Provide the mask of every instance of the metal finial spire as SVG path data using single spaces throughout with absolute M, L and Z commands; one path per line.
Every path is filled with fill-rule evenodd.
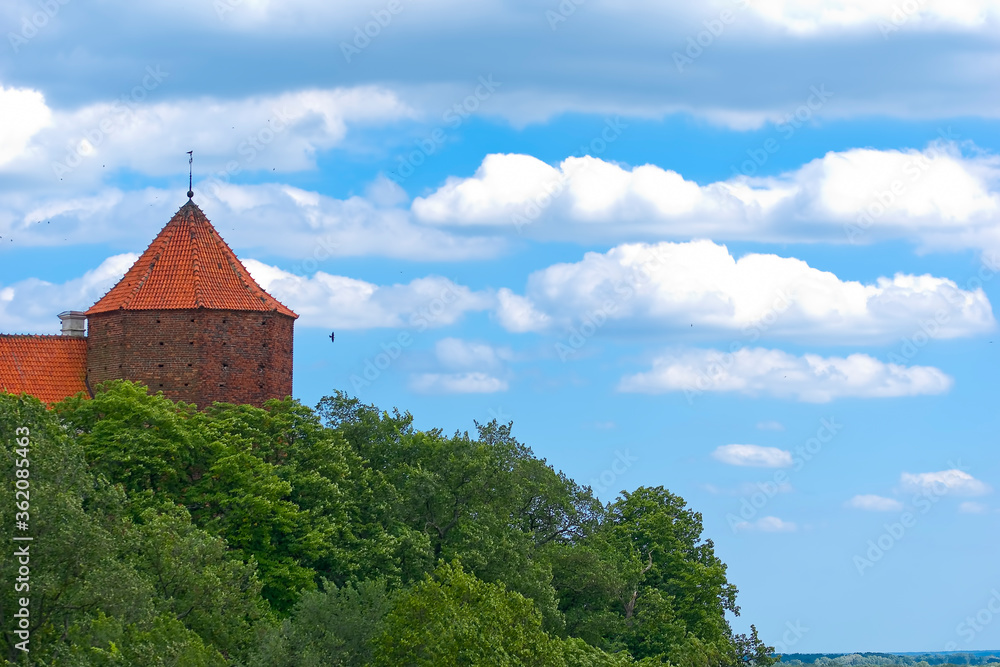
M 192 188 L 193 180 L 193 150 L 187 152 L 189 156 L 189 190 L 186 195 L 191 199 L 193 198 L 193 186 Z

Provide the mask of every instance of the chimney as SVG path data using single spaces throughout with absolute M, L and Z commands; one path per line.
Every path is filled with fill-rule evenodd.
M 61 333 L 63 336 L 82 337 L 86 337 L 86 313 L 78 311 L 65 311 L 58 315 L 62 323 L 62 329 Z

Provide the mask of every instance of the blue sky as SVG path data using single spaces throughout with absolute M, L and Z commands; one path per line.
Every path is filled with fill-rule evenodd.
M 297 312 L 295 396 L 309 404 L 339 388 L 377 405 L 411 410 L 421 428 L 472 429 L 474 420 L 513 420 L 518 438 L 606 500 L 640 485 L 665 485 L 697 509 L 741 593 L 738 630 L 755 622 L 763 638 L 785 652 L 970 650 L 1000 647 L 1000 576 L 995 557 L 1000 516 L 996 372 L 1000 343 L 993 306 L 1000 293 L 1000 4 L 985 0 L 714 0 L 699 4 L 622 0 L 324 3 L 313 0 L 152 1 L 11 0 L 0 12 L 0 332 L 56 333 L 61 310 L 86 308 L 111 287 L 186 198 L 186 151 L 194 149 L 195 199 L 262 285 Z

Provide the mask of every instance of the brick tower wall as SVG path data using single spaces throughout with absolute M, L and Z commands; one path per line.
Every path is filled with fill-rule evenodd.
M 88 326 L 88 378 L 92 386 L 109 379 L 125 379 L 145 383 L 152 393 L 162 391 L 168 398 L 194 403 L 201 409 L 215 401 L 259 405 L 269 398 L 284 398 L 292 393 L 293 318 L 274 312 L 200 310 L 117 311 L 90 316 Z

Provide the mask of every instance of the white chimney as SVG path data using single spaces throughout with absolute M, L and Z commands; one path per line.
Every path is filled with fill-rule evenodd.
M 63 336 L 82 337 L 86 337 L 86 322 L 87 318 L 85 312 L 75 311 L 65 311 L 58 315 L 62 323 L 62 329 L 61 333 Z

